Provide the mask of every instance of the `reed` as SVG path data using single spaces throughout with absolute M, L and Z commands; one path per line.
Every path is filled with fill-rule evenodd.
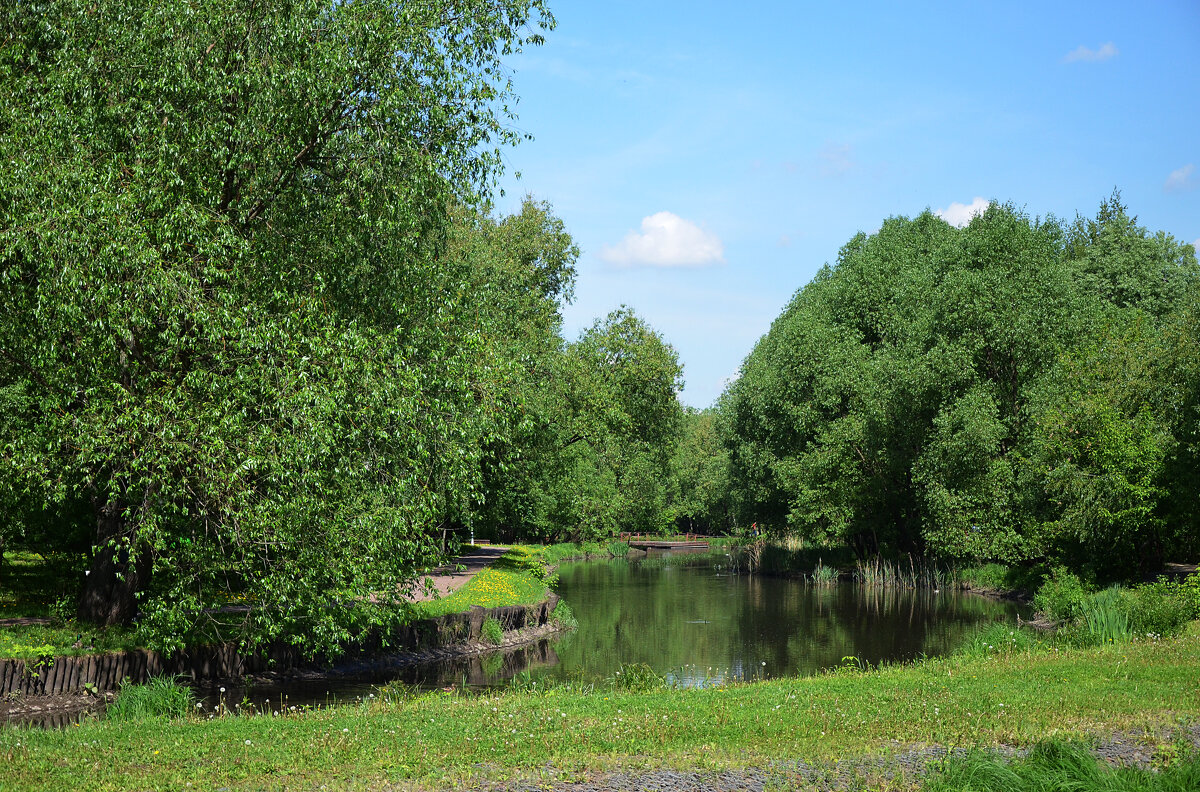
M 824 565 L 821 559 L 817 559 L 819 560 L 806 580 L 813 585 L 823 587 L 829 587 L 834 586 L 838 583 L 839 575 L 838 570 L 832 567 Z
M 1081 617 L 1086 634 L 1096 643 L 1115 643 L 1129 640 L 1133 634 L 1128 613 L 1123 606 L 1121 588 L 1114 586 L 1096 593 L 1084 601 Z
M 942 565 L 930 559 L 907 556 L 907 563 L 900 561 L 894 562 L 878 557 L 857 560 L 853 577 L 856 583 L 863 586 L 874 587 L 924 588 L 936 590 L 958 587 L 960 576 L 953 566 Z

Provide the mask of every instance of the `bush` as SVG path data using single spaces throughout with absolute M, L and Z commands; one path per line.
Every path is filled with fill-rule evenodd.
M 1088 596 L 1088 591 L 1081 579 L 1063 567 L 1056 567 L 1038 590 L 1033 601 L 1035 608 L 1051 618 L 1057 620 L 1074 621 L 1082 615 Z
M 176 679 L 172 677 L 153 677 L 143 684 L 123 684 L 115 701 L 106 708 L 106 719 L 118 721 L 131 721 L 158 718 L 177 718 L 186 716 L 195 705 L 195 697 L 191 688 L 176 683 Z
M 492 645 L 500 645 L 503 640 L 503 630 L 499 621 L 492 617 L 487 617 L 482 625 L 481 636 L 484 641 Z
M 1180 633 L 1188 622 L 1198 615 L 1192 592 L 1185 583 L 1174 583 L 1161 578 L 1157 582 L 1142 585 L 1125 592 L 1123 605 L 1129 619 L 1131 630 L 1136 634 L 1175 635 Z

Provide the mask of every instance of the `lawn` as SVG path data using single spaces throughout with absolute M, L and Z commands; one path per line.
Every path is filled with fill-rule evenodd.
M 951 657 L 907 665 L 697 690 L 622 691 L 613 685 L 372 699 L 369 703 L 277 716 L 206 717 L 198 713 L 185 718 L 91 722 L 63 730 L 0 729 L 0 789 L 97 790 L 129 788 L 368 789 L 395 782 L 430 787 L 516 777 L 534 778 L 551 766 L 562 778 L 615 768 L 681 767 L 711 769 L 764 766 L 775 759 L 823 760 L 891 751 L 913 744 L 956 746 L 1027 745 L 1046 738 L 1083 739 L 1120 732 L 1141 734 L 1149 746 L 1170 743 L 1172 728 L 1193 723 L 1200 714 L 1200 631 L 1194 622 L 1182 638 L 1089 648 L 1038 645 L 1030 649 Z

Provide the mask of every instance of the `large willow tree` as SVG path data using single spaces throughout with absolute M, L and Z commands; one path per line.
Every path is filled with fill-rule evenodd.
M 499 147 L 515 142 L 509 107 L 515 102 L 501 60 L 554 23 L 541 0 L 346 0 L 152 2 L 148 0 L 47 0 L 3 5 L 0 15 L 0 396 L 5 401 L 0 476 L 6 499 L 64 515 L 87 514 L 92 552 L 77 615 L 104 625 L 138 620 L 149 641 L 169 646 L 232 598 L 251 605 L 234 634 L 250 641 L 282 636 L 324 647 L 391 612 L 367 597 L 405 586 L 437 549 L 438 527 L 476 493 L 480 441 L 491 429 L 481 390 L 489 383 L 478 326 L 457 320 L 469 264 L 448 254 L 445 238 L 452 207 L 473 204 L 494 183 Z

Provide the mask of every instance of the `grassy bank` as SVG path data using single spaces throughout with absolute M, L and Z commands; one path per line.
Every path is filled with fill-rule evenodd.
M 465 611 L 474 605 L 489 607 L 535 604 L 545 598 L 547 589 L 555 584 L 554 578 L 543 556 L 543 548 L 532 546 L 511 546 L 499 559 L 475 575 L 464 585 L 447 596 L 416 604 L 418 619 Z
M 515 690 L 491 695 L 442 695 L 372 700 L 367 704 L 273 717 L 178 718 L 154 721 L 93 722 L 61 731 L 0 729 L 0 789 L 217 788 L 377 788 L 383 784 L 410 781 L 434 785 L 535 774 L 548 765 L 569 776 L 622 767 L 695 767 L 709 769 L 764 766 L 775 759 L 823 760 L 872 753 L 914 743 L 952 746 L 1027 745 L 1045 738 L 1079 738 L 1140 730 L 1150 746 L 1171 741 L 1171 730 L 1200 716 L 1200 634 L 1195 623 L 1181 638 L 1081 649 L 1044 645 L 1029 649 L 1005 648 L 867 672 L 853 671 L 714 689 L 629 692 L 614 686 L 534 692 Z

